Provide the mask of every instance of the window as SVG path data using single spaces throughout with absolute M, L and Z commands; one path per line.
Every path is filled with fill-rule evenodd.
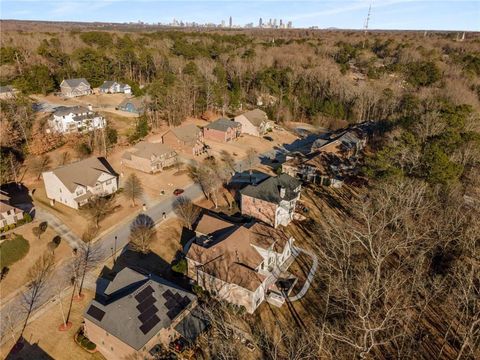
M 106 181 L 106 185 L 110 185 L 112 181 L 111 179 Z
M 60 187 L 59 192 L 62 193 L 62 189 Z

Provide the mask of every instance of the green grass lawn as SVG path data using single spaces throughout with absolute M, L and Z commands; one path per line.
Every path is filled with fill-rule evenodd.
M 6 266 L 10 266 L 14 263 L 22 259 L 29 251 L 30 246 L 27 240 L 23 236 L 14 234 L 12 238 L 4 241 L 0 245 L 0 269 Z

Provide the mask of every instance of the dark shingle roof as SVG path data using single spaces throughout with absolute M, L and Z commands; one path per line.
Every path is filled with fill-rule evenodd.
M 71 114 L 71 113 L 75 115 L 90 112 L 90 111 L 87 107 L 81 106 L 58 106 L 60 107 L 56 107 L 54 111 L 54 115 L 59 116 L 63 116 Z
M 207 129 L 213 129 L 224 132 L 228 130 L 230 128 L 236 128 L 241 126 L 241 124 L 228 119 L 222 118 L 221 118 L 206 126 Z
M 78 87 L 81 83 L 84 83 L 86 85 L 91 86 L 85 78 L 76 78 L 74 79 L 65 79 L 64 81 L 66 84 L 67 85 L 72 88 Z
M 195 300 L 195 296 L 188 292 L 163 279 L 153 275 L 145 276 L 129 268 L 124 268 L 107 287 L 107 291 L 114 289 L 113 293 L 109 291 L 110 297 L 106 294 L 97 294 L 99 299 L 107 295 L 104 301 L 92 300 L 84 315 L 86 319 L 90 320 L 110 334 L 137 350 L 141 349 L 145 344 L 163 328 L 168 328 L 172 323 L 191 302 Z
M 279 204 L 282 200 L 290 201 L 297 197 L 298 194 L 294 190 L 298 188 L 301 184 L 301 182 L 287 174 L 282 174 L 275 177 L 271 177 L 257 185 L 249 185 L 240 191 L 241 194 L 273 203 Z M 280 189 L 285 188 L 285 195 L 282 199 L 280 195 Z
M 113 86 L 116 82 L 114 81 L 104 81 L 104 83 L 98 88 L 103 89 L 108 89 Z

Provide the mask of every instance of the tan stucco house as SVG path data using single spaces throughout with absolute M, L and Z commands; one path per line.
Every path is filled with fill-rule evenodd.
M 126 166 L 135 169 L 148 173 L 156 173 L 162 171 L 164 168 L 173 166 L 175 163 L 177 158 L 177 154 L 170 146 L 160 143 L 152 143 L 143 141 L 136 144 L 131 148 L 125 151 L 125 152 L 122 156 L 121 163 Z
M 273 128 L 273 121 L 269 121 L 267 114 L 263 111 L 259 109 L 253 109 L 255 110 L 248 111 L 242 114 L 235 117 L 234 121 L 241 124 L 241 132 L 247 134 L 255 136 L 261 136 L 265 134 L 268 130 Z
M 193 124 L 188 124 L 180 126 L 171 128 L 162 135 L 162 143 L 168 145 L 172 148 L 178 152 L 183 152 L 189 154 L 198 155 L 205 152 L 205 147 L 203 135 L 203 132 L 200 128 Z
M 44 183 L 47 197 L 51 200 L 52 204 L 58 202 L 67 206 L 77 209 L 88 202 L 90 198 L 97 196 L 106 196 L 115 193 L 118 188 L 118 175 L 112 168 L 105 158 L 99 157 L 92 157 L 87 159 L 83 160 L 48 171 L 42 173 Z
M 270 177 L 256 185 L 249 185 L 240 191 L 240 202 L 242 215 L 249 216 L 258 219 L 275 228 L 280 225 L 287 226 L 293 218 L 297 201 L 300 197 L 301 187 L 301 182 L 295 178 L 284 173 L 275 177 Z
M 84 314 L 84 333 L 90 341 L 96 344 L 96 349 L 108 360 L 131 358 L 154 359 L 151 349 L 160 344 L 166 347 L 174 340 L 185 335 L 183 331 L 188 330 L 184 324 L 191 322 L 192 312 L 195 308 L 196 302 L 195 295 L 182 289 L 176 285 L 152 274 L 146 275 L 127 267 L 116 274 L 112 282 L 99 281 L 104 286 L 99 286 L 94 300 L 91 301 Z
M 283 305 L 283 298 L 279 292 L 276 283 L 291 263 L 293 259 L 293 239 L 280 230 L 272 228 L 257 221 L 242 225 L 234 224 L 213 215 L 203 214 L 194 227 L 195 235 L 186 245 L 186 256 L 188 268 L 188 276 L 213 296 L 239 306 L 243 306 L 247 312 L 253 313 L 262 302 L 271 298 L 278 302 L 274 305 Z

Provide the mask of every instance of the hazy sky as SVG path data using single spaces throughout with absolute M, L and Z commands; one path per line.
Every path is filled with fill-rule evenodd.
M 321 28 L 332 27 L 358 29 L 363 27 L 371 0 L 313 0 L 307 1 L 249 0 L 239 1 L 219 0 L 215 1 L 149 0 L 0 0 L 0 19 L 7 19 L 126 22 L 136 21 L 169 23 L 174 18 L 185 21 L 203 23 L 207 22 L 220 23 L 223 19 L 227 23 L 230 15 L 233 19 L 233 23 L 243 25 L 252 21 L 256 26 L 260 17 L 265 21 L 275 18 L 293 22 L 295 27 L 317 26 Z M 370 29 L 399 29 L 480 30 L 480 0 L 442 0 L 373 0 Z

